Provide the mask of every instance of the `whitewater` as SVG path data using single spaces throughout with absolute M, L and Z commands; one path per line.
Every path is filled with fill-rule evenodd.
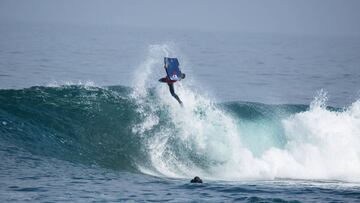
M 136 79 L 142 83 L 136 85 L 135 99 L 140 106 L 140 111 L 145 120 L 133 130 L 142 136 L 151 134 L 152 138 L 148 141 L 148 145 L 152 166 L 162 175 L 173 177 L 190 177 L 197 174 L 207 178 L 227 180 L 258 179 L 289 178 L 294 179 L 321 179 L 355 181 L 360 181 L 360 101 L 356 101 L 348 108 L 336 111 L 332 111 L 326 108 L 326 93 L 320 90 L 319 94 L 305 111 L 288 115 L 272 115 L 272 118 L 259 118 L 252 122 L 242 123 L 251 115 L 243 115 L 239 113 L 235 118 L 219 107 L 211 100 L 192 90 L 191 85 L 185 81 L 177 86 L 177 90 L 186 103 L 184 108 L 179 107 L 168 95 L 166 86 L 155 89 L 156 101 L 149 101 L 150 93 L 145 91 L 145 85 L 150 82 L 145 79 L 154 80 L 151 74 L 161 66 L 161 56 L 172 57 L 178 55 L 171 52 L 172 48 L 164 45 L 150 47 L 149 58 L 141 65 L 144 75 L 139 76 L 144 80 Z M 160 109 L 168 109 L 170 124 L 155 131 L 161 120 L 157 112 Z M 262 139 L 268 140 L 269 144 L 263 147 L 261 154 L 254 155 L 255 149 L 250 148 L 256 143 L 243 143 L 246 138 L 252 142 L 262 143 Z M 262 132 L 255 129 L 254 125 L 265 130 Z M 264 129 L 272 129 L 272 131 L 267 131 Z

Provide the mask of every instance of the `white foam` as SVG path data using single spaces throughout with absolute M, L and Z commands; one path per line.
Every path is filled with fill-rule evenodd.
M 313 179 L 337 179 L 351 181 L 360 181 L 360 121 L 359 112 L 360 101 L 356 101 L 346 110 L 342 112 L 336 112 L 325 109 L 325 103 L 326 99 L 321 100 L 315 99 L 311 105 L 309 111 L 297 114 L 283 121 L 287 143 L 285 150 L 276 150 L 267 152 L 273 157 L 277 157 L 276 164 L 270 161 L 269 164 L 275 164 L 276 168 L 276 175 L 282 177 Z
M 241 130 L 233 118 L 216 107 L 212 100 L 196 92 L 186 79 L 175 84 L 175 90 L 184 103 L 184 108 L 181 108 L 175 99 L 171 97 L 167 85 L 157 83 L 157 79 L 164 75 L 162 67 L 164 56 L 175 55 L 170 51 L 174 48 L 167 45 L 154 45 L 149 47 L 149 56 L 141 66 L 142 72 L 138 75 L 136 80 L 134 96 L 139 104 L 139 111 L 144 117 L 144 122 L 134 127 L 135 132 L 142 134 L 149 132 L 160 122 L 160 118 L 154 113 L 160 109 L 168 109 L 168 113 L 172 120 L 172 125 L 164 126 L 148 138 L 146 144 L 152 166 L 150 168 L 140 164 L 139 169 L 146 173 L 159 174 L 170 177 L 182 177 L 187 178 L 198 175 L 208 179 L 236 180 L 255 179 L 293 178 L 298 179 L 334 179 L 350 181 L 360 181 L 360 101 L 356 101 L 347 109 L 342 112 L 335 112 L 326 109 L 326 93 L 322 90 L 311 104 L 308 111 L 295 114 L 282 121 L 282 126 L 286 139 L 286 145 L 282 148 L 273 147 L 267 150 L 260 156 L 255 157 L 241 142 Z M 206 159 L 207 163 L 203 166 L 195 161 L 188 159 L 185 155 L 190 152 L 200 158 Z M 185 148 L 183 154 L 175 149 L 171 140 L 175 140 L 181 143 Z M 148 85 L 155 88 L 156 102 L 149 100 Z
M 95 82 L 87 80 L 88 81 L 82 81 L 80 80 L 75 82 L 73 81 L 52 81 L 46 84 L 45 86 L 48 87 L 57 87 L 68 86 L 75 85 L 84 86 L 85 88 L 88 87 L 97 87 L 97 84 L 96 86 Z

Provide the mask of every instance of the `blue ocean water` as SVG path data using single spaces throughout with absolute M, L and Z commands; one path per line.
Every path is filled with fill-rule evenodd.
M 5 202 L 88 202 L 92 201 L 117 202 L 125 201 L 180 202 L 226 202 L 231 201 L 258 202 L 356 202 L 360 200 L 360 103 L 359 98 L 360 80 L 360 37 L 335 37 L 216 32 L 187 30 L 160 30 L 124 27 L 81 26 L 57 24 L 2 23 L 0 27 L 0 164 L 0 201 Z M 156 81 L 164 75 L 163 57 L 179 57 L 181 70 L 188 75 L 184 80 L 175 84 L 175 90 L 184 103 L 184 109 L 171 96 L 166 86 Z M 200 176 L 206 183 L 196 185 L 188 182 L 195 176 Z

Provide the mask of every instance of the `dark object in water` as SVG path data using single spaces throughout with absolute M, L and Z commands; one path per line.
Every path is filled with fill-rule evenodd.
M 195 178 L 190 181 L 192 183 L 203 183 L 203 182 L 197 175 L 196 177 L 193 177 Z

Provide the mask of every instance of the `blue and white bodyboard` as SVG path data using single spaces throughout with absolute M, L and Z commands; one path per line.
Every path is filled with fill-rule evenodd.
M 177 58 L 172 58 L 164 57 L 164 63 L 166 67 L 167 76 L 168 76 L 170 80 L 172 80 L 176 81 L 181 79 L 181 72 L 179 68 L 179 63 Z

